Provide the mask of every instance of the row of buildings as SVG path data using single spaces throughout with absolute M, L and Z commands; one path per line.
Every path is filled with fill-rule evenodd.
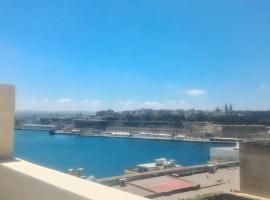
M 41 124 L 20 124 L 15 127 L 20 129 L 41 130 L 47 130 L 66 129 L 64 130 L 72 129 L 81 130 L 82 133 L 87 132 L 126 132 L 133 133 L 137 134 L 142 132 L 155 133 L 162 133 L 171 134 L 172 136 L 179 135 L 183 135 L 192 137 L 207 138 L 211 137 L 234 138 L 244 139 L 259 138 L 269 138 L 269 128 L 264 125 L 223 125 L 215 124 L 211 122 L 184 122 L 180 124 L 175 122 L 161 121 L 125 121 L 119 120 L 85 119 L 61 119 L 56 118 L 54 119 L 43 119 Z

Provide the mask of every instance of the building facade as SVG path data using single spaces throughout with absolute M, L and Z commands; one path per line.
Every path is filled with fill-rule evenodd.
M 245 142 L 240 144 L 240 189 L 242 193 L 246 193 L 267 198 L 270 198 L 270 141 L 253 141 L 251 142 Z
M 222 127 L 222 131 L 221 133 L 222 137 L 235 138 L 243 138 L 241 139 L 250 138 L 257 138 L 261 135 L 266 135 L 267 131 L 266 126 L 262 125 L 223 125 Z

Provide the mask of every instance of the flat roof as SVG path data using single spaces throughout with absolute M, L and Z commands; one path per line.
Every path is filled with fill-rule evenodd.
M 191 190 L 199 186 L 199 184 L 193 182 L 180 179 L 173 178 L 169 177 L 161 177 L 163 178 L 157 177 L 159 178 L 153 178 L 140 180 L 131 182 L 130 184 L 137 187 L 142 188 L 146 190 L 157 194 L 164 193 L 169 193 L 174 191 L 190 189 Z

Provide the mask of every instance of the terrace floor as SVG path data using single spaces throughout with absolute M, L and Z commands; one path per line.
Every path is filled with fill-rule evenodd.
M 232 167 L 234 168 L 219 169 L 216 173 L 212 174 L 208 173 L 204 173 L 187 176 L 176 178 L 174 179 L 179 180 L 187 181 L 189 182 L 200 185 L 200 189 L 177 193 L 171 195 L 165 196 L 160 196 L 153 199 L 160 200 L 176 200 L 188 198 L 203 194 L 221 192 L 230 192 L 234 190 L 239 191 L 240 186 L 239 175 L 239 167 Z M 168 180 L 168 176 L 162 176 L 160 177 L 150 178 L 132 182 L 127 184 L 128 185 L 123 187 L 117 186 L 113 186 L 115 188 L 135 194 L 146 197 L 154 195 L 153 191 L 149 190 L 149 186 L 151 188 L 152 185 L 156 185 L 159 181 L 161 183 Z

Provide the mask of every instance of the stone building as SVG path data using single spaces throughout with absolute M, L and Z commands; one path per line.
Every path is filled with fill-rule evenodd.
M 270 141 L 269 140 L 265 141 L 256 141 L 241 143 L 240 146 L 240 189 L 242 193 L 246 193 L 267 198 L 270 198 Z

